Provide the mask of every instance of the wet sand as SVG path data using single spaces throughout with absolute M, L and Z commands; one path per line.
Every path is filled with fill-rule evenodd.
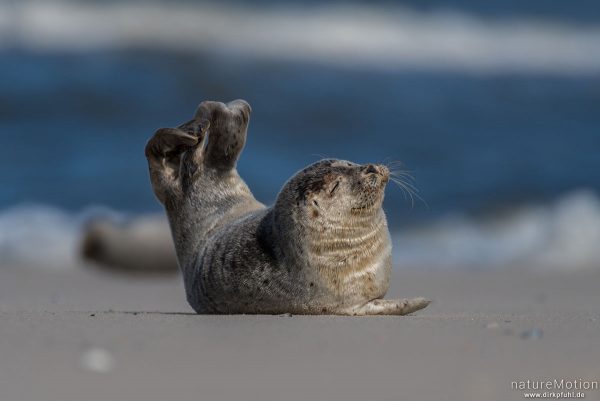
M 395 270 L 389 296 L 427 296 L 435 301 L 426 309 L 408 317 L 198 316 L 186 304 L 180 277 L 141 277 L 102 272 L 84 265 L 78 270 L 55 272 L 40 269 L 4 266 L 0 270 L 0 400 L 146 400 L 466 400 L 523 400 L 523 391 L 511 390 L 511 381 L 546 379 L 600 379 L 600 272 L 528 273 L 517 270 L 484 272 Z M 585 399 L 600 400 L 600 390 L 587 391 Z

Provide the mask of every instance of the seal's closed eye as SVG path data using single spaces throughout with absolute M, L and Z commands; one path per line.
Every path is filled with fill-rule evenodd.
M 333 194 L 337 188 L 338 188 L 340 183 L 339 181 L 340 180 L 336 181 L 333 187 L 330 192 L 330 195 L 334 195 Z

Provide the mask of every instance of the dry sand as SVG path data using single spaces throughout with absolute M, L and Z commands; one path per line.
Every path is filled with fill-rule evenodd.
M 516 270 L 487 272 L 395 270 L 390 296 L 427 296 L 435 301 L 430 307 L 410 317 L 199 316 L 190 313 L 179 277 L 146 278 L 105 273 L 84 266 L 78 271 L 57 272 L 5 266 L 0 269 L 0 401 L 141 400 L 303 400 L 523 400 L 523 391 L 511 390 L 511 381 L 534 379 L 600 379 L 600 273 L 527 273 Z M 586 399 L 600 400 L 600 390 L 586 391 Z

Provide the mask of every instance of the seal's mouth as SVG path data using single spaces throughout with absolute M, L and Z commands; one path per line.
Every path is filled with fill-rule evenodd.
M 388 168 L 384 165 L 380 165 L 368 164 L 361 168 L 364 179 L 368 181 L 371 186 L 385 186 L 389 180 L 390 172 Z
M 361 166 L 358 192 L 358 201 L 356 206 L 352 207 L 352 211 L 356 213 L 368 211 L 374 208 L 380 207 L 383 201 L 384 191 L 386 185 L 390 177 L 390 170 L 385 166 L 381 165 L 367 164 L 368 165 Z
M 390 171 L 386 166 L 382 165 L 367 164 L 367 165 L 361 167 L 361 181 L 364 191 L 371 192 L 378 192 L 383 191 L 390 177 Z

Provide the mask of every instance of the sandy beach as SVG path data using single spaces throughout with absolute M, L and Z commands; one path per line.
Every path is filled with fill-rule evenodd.
M 520 271 L 420 271 L 395 269 L 389 296 L 428 296 L 435 302 L 426 309 L 409 317 L 197 316 L 186 303 L 180 277 L 142 277 L 103 272 L 86 265 L 77 270 L 54 272 L 31 268 L 3 266 L 0 271 L 0 399 L 9 400 L 261 400 L 522 400 L 524 391 L 511 389 L 511 382 L 531 380 L 596 380 L 600 379 L 600 274 L 592 272 L 562 273 L 540 273 Z M 600 399 L 599 390 L 584 391 L 586 399 Z

